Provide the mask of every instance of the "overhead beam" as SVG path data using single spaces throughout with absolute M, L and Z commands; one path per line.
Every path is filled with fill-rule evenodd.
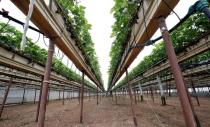
M 91 69 L 85 62 L 85 60 L 80 50 L 77 48 L 76 43 L 71 37 L 71 33 L 67 32 L 65 24 L 63 19 L 61 15 L 57 13 L 58 8 L 55 3 L 56 2 L 52 1 L 52 9 L 50 10 L 48 6 L 46 4 L 44 0 L 36 0 L 34 6 L 33 14 L 32 15 L 31 20 L 40 30 L 43 33 L 48 37 L 51 38 L 51 37 L 55 38 L 55 43 L 58 48 L 72 61 L 79 70 L 83 70 L 85 74 L 86 75 L 98 86 L 102 89 L 103 87 L 96 78 L 94 74 L 92 73 Z M 25 0 L 23 3 L 21 0 L 11 0 L 26 16 L 28 12 L 28 10 L 29 0 Z
M 133 26 L 131 34 L 132 33 L 133 34 L 130 39 L 122 56 L 121 61 L 115 74 L 110 85 L 109 89 L 111 89 L 120 78 L 126 70 L 136 58 L 138 55 L 143 49 L 143 47 L 141 48 L 137 48 L 130 50 L 130 46 L 141 45 L 143 44 L 152 37 L 157 30 L 158 28 L 158 24 L 157 17 L 158 17 L 162 16 L 166 18 L 171 12 L 174 7 L 178 4 L 179 0 L 146 0 L 148 1 L 143 1 L 144 4 L 139 8 L 141 8 L 138 14 L 139 20 L 138 18 L 138 23 Z M 144 23 L 144 16 L 146 20 Z M 170 7 L 170 8 L 166 5 L 168 4 Z M 144 8 L 144 12 L 142 9 Z

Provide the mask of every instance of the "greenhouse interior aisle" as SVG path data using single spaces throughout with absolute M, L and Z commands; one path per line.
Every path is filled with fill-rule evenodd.
M 93 0 L 89 1 L 71 0 L 0 0 L 0 24 L 0 127 L 122 127 L 210 127 L 210 102 L 209 100 L 210 94 L 210 0 L 193 0 L 189 1 L 173 0 Z
M 62 105 L 61 101 L 50 102 L 47 106 L 48 109 L 46 115 L 45 127 L 80 127 L 134 127 L 130 110 L 130 102 L 128 97 L 123 96 L 119 97 L 118 95 L 117 102 L 117 106 L 116 103 L 115 98 L 107 97 L 102 97 L 97 107 L 96 102 L 96 98 L 91 97 L 90 101 L 87 97 L 84 101 L 84 106 L 86 107 L 84 111 L 84 124 L 79 124 L 78 120 L 79 116 L 78 100 L 65 100 L 65 105 Z M 141 127 L 185 127 L 184 121 L 182 118 L 181 108 L 178 99 L 175 97 L 170 97 L 167 99 L 168 105 L 164 107 L 160 105 L 160 100 L 159 96 L 155 96 L 155 102 L 152 102 L 150 96 L 146 96 L 144 102 L 137 101 L 137 108 L 136 112 L 137 116 L 137 120 L 141 123 Z M 31 104 L 26 104 L 26 105 L 10 107 L 6 108 L 5 111 L 6 113 L 0 123 L 0 127 L 31 127 L 36 125 L 34 119 L 36 108 L 36 106 Z M 210 107 L 209 109 L 210 101 L 205 98 L 200 98 L 200 102 L 203 104 L 200 107 L 196 106 L 196 102 L 195 99 L 192 99 L 195 106 L 195 110 L 197 114 L 201 121 L 203 127 L 210 127 L 210 116 L 208 115 L 210 112 Z

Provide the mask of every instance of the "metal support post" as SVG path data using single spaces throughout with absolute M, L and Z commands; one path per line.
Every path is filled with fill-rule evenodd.
M 170 36 L 165 22 L 165 18 L 163 17 L 159 17 L 159 25 L 163 38 L 164 41 L 166 45 L 166 51 L 169 61 L 169 62 L 171 66 L 171 70 L 175 80 L 177 91 L 178 89 L 179 96 L 181 103 L 185 120 L 186 124 L 187 127 L 197 127 L 197 126 L 192 109 L 192 108 L 190 104 L 190 100 L 189 100 L 187 91 L 186 87 L 184 83 L 183 76 L 182 76 L 180 68 L 178 64 L 178 60 L 177 60 Z
M 0 114 L 0 118 L 1 118 L 4 108 L 6 102 L 9 92 L 12 82 L 13 78 L 12 80 L 12 77 L 11 77 L 8 84 L 7 89 L 5 89 L 5 93 L 4 96 L 1 107 Z
M 84 91 L 84 73 L 82 73 L 82 81 L 81 94 L 81 104 L 80 117 L 80 123 L 83 123 L 83 105 Z
M 128 86 L 128 90 L 130 98 L 131 108 L 133 118 L 134 124 L 136 127 L 138 125 L 135 112 L 135 105 L 133 104 L 134 100 L 133 97 L 131 84 L 129 82 L 128 76 L 128 72 L 126 69 L 126 77 Z
M 46 64 L 45 68 L 45 72 L 44 76 L 43 85 L 41 99 L 40 107 L 39 112 L 37 127 L 44 127 L 45 116 L 46 108 L 47 99 L 48 93 L 48 89 L 49 85 L 50 77 L 52 62 L 52 61 L 54 50 L 55 45 L 54 40 L 50 40 L 48 51 L 48 55 Z

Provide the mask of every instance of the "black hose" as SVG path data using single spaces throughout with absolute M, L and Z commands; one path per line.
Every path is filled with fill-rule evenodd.
M 0 11 L 0 15 L 4 16 L 3 17 L 8 19 L 18 24 L 22 25 L 26 24 L 24 23 L 23 22 L 8 15 L 8 13 L 3 13 L 5 12 Z M 44 35 L 44 33 L 37 29 L 31 26 L 29 26 L 29 28 L 35 31 Z

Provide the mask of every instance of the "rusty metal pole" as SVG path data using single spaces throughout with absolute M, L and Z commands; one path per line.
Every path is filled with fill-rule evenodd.
M 49 103 L 50 97 L 50 87 L 49 87 L 47 99 L 47 105 Z
M 117 94 L 115 90 L 115 100 L 117 106 Z
M 154 103 L 154 99 L 153 90 L 152 85 L 150 88 L 151 94 L 151 98 Z
M 165 106 L 166 104 L 165 91 L 164 93 L 163 85 L 159 76 L 156 77 L 158 83 L 159 89 L 160 92 L 158 93 L 160 93 L 162 105 Z
M 200 106 L 200 104 L 197 93 L 196 94 L 196 90 L 193 82 L 191 79 L 191 85 L 193 89 L 194 95 L 195 93 L 195 98 L 197 102 L 198 106 Z
M 100 91 L 99 95 L 100 99 L 101 102 L 102 93 Z
M 143 98 L 143 92 L 141 84 L 139 84 L 139 88 L 141 100 L 141 103 L 144 99 Z
M 42 77 L 42 82 L 40 88 L 39 98 L 37 108 L 36 114 L 36 118 L 35 121 L 38 122 L 39 111 L 40 107 L 41 98 L 42 92 L 43 83 L 44 77 Z
M 68 91 L 68 99 L 70 102 L 70 91 Z
M 137 104 L 137 96 L 136 98 L 137 94 L 136 96 L 136 90 L 134 88 L 134 94 L 135 100 L 135 104 Z
M 64 94 L 64 88 L 63 90 L 63 96 L 62 105 L 64 105 L 64 96 L 65 92 Z
M 97 106 L 99 104 L 98 99 L 98 85 L 97 88 Z
M 175 80 L 177 91 L 178 89 L 179 96 L 181 103 L 181 104 L 183 111 L 184 116 L 186 125 L 188 127 L 197 127 L 196 123 L 190 102 L 188 96 L 188 95 L 181 72 L 175 53 L 169 33 L 167 29 L 166 23 L 165 22 L 165 18 L 163 17 L 159 17 L 158 19 L 159 25 L 163 38 L 164 41 L 166 45 L 166 52 L 168 56 L 169 62 L 171 66 L 171 70 Z
M 35 91 L 34 100 L 34 105 L 36 101 L 36 96 L 37 90 L 35 87 Z
M 60 99 L 60 89 L 59 91 L 59 101 Z
M 45 72 L 44 76 L 43 85 L 41 99 L 40 107 L 39 112 L 37 127 L 44 127 L 45 115 L 46 109 L 46 105 L 47 101 L 48 91 L 50 76 L 51 71 L 52 61 L 54 50 L 55 45 L 54 40 L 50 40 L 48 51 L 48 55 L 46 64 L 45 68 Z
M 134 124 L 136 127 L 138 125 L 135 112 L 136 109 L 134 104 L 133 103 L 134 101 L 132 91 L 131 84 L 129 82 L 128 76 L 128 72 L 126 68 L 126 77 L 128 86 L 128 90 L 130 98 L 131 108 L 133 118 Z
M 0 118 L 1 118 L 5 104 L 8 96 L 9 92 L 12 82 L 12 80 L 14 79 L 10 78 L 7 89 L 5 89 L 5 92 L 3 100 L 1 107 L 0 114 Z
M 147 91 L 147 99 L 149 95 L 149 92 L 148 87 L 146 91 Z
M 168 94 L 170 98 L 171 96 L 171 84 L 169 84 L 169 93 Z
M 138 89 L 137 92 L 138 101 L 140 101 L 140 94 Z
M 80 105 L 80 100 L 81 88 L 79 86 L 78 93 L 78 101 Z
M 25 98 L 25 84 L 23 88 L 24 89 L 23 92 L 22 102 L 21 102 L 23 105 Z
M 89 102 L 90 100 L 90 89 L 89 91 Z
M 81 94 L 81 103 L 80 116 L 80 123 L 83 123 L 83 105 L 84 91 L 84 73 L 82 73 L 82 81 Z
M 112 101 L 114 101 L 113 91 L 110 91 L 110 96 L 112 97 Z
M 122 87 L 122 97 L 124 97 L 124 89 Z
M 195 112 L 192 101 L 193 100 L 189 99 L 193 114 L 194 114 L 195 122 L 196 120 L 197 127 L 201 127 L 201 125 L 197 115 L 196 116 Z M 189 98 L 190 98 L 189 92 L 187 91 L 188 97 Z M 186 87 L 186 91 L 187 89 L 188 90 L 187 86 Z

